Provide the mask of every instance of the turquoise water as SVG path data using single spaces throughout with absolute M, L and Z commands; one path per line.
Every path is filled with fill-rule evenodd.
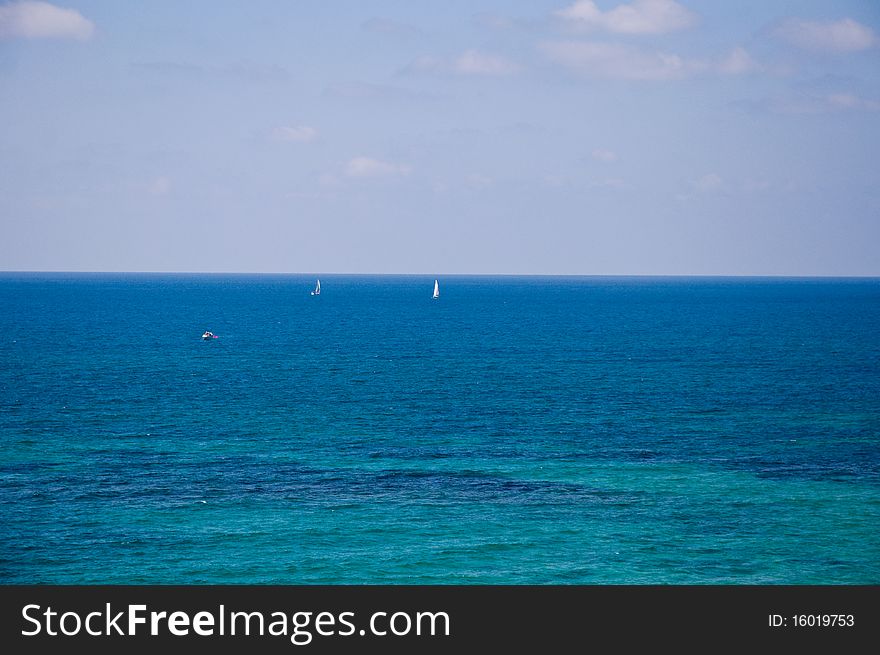
M 313 298 L 314 277 L 277 276 L 0 274 L 0 583 L 880 583 L 880 280 L 815 279 L 441 277 L 441 299 L 431 301 L 433 277 L 322 276 L 322 295 Z M 220 338 L 202 342 L 206 328 Z

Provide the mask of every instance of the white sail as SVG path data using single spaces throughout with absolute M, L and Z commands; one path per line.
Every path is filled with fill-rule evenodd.
M 320 285 L 320 280 L 318 279 L 316 283 L 316 287 L 314 291 L 310 294 L 313 295 L 320 295 L 321 290 Z
M 439 298 L 439 286 L 438 281 L 436 278 L 434 284 L 433 299 L 435 299 Z

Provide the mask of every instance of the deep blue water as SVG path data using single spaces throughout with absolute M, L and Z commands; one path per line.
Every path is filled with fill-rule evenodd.
M 880 280 L 801 279 L 444 277 L 439 301 L 431 301 L 432 277 L 322 276 L 322 295 L 310 297 L 314 277 L 280 276 L 5 274 L 0 283 L 0 583 L 880 583 Z M 220 338 L 203 342 L 205 328 Z

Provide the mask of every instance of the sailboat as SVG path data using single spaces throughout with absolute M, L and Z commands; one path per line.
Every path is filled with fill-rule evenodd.
M 321 289 L 320 285 L 320 281 L 318 278 L 316 285 L 315 290 L 311 292 L 312 297 L 313 296 L 320 295 Z
M 439 280 L 435 279 L 434 284 L 433 296 L 431 297 L 434 299 L 438 299 L 439 297 L 439 286 L 438 281 Z

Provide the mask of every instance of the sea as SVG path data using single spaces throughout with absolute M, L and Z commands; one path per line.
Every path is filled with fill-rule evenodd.
M 434 276 L 2 273 L 0 277 L 0 583 L 13 584 L 875 584 L 880 583 L 880 279 L 782 278 L 438 276 L 440 297 L 432 300 Z

